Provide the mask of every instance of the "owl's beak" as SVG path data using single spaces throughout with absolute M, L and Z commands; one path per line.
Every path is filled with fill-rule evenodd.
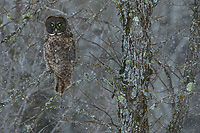
M 57 28 L 55 28 L 54 33 L 56 36 L 57 34 L 57 30 L 58 32 Z

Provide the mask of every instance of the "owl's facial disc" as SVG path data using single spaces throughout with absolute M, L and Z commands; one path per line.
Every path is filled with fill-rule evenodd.
M 47 32 L 51 35 L 59 35 L 65 32 L 68 24 L 67 23 L 66 19 L 64 17 L 60 16 L 49 16 L 47 19 L 45 24 Z

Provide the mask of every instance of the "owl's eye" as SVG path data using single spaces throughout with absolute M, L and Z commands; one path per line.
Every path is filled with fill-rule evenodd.
M 62 24 L 60 23 L 58 24 L 59 28 Z
M 53 27 L 55 25 L 52 23 L 49 25 Z

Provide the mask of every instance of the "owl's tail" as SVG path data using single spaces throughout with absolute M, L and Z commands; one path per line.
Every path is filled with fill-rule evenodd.
M 67 85 L 68 87 L 71 83 L 70 79 L 68 79 L 64 81 L 59 77 L 55 75 L 55 92 L 58 94 L 62 95 L 67 88 Z

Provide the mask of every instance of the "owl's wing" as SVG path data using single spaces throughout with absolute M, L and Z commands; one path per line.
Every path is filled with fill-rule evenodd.
M 71 51 L 72 51 L 71 54 L 72 52 L 71 57 L 72 62 L 73 60 L 73 65 L 74 65 L 76 57 L 76 49 L 74 39 L 72 42 Z
M 67 37 L 65 38 L 66 40 L 66 44 L 65 45 L 66 49 L 65 47 L 67 59 L 74 65 L 73 63 L 75 62 L 76 54 L 76 50 L 75 43 L 72 37 Z

